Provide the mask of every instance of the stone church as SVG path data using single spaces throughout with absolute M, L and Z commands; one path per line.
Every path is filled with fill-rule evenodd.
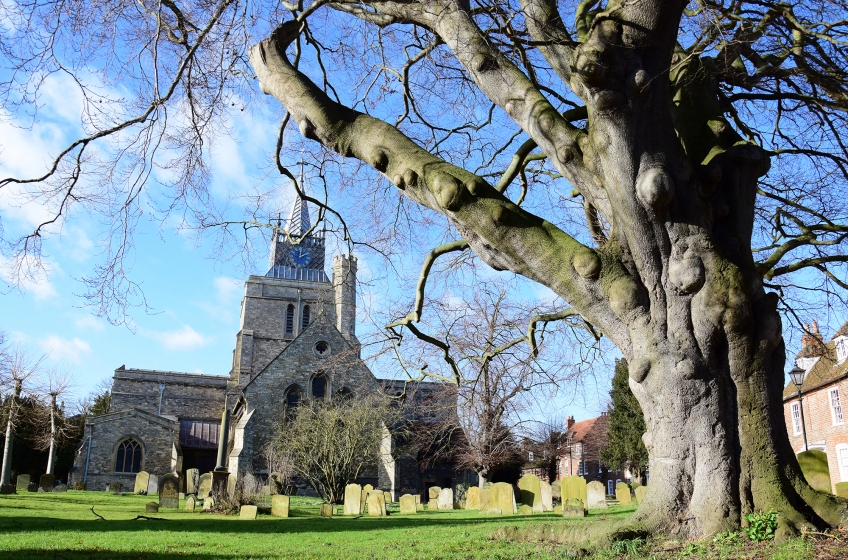
M 184 475 L 186 469 L 197 468 L 202 473 L 215 469 L 219 438 L 226 438 L 229 472 L 268 477 L 263 449 L 285 406 L 294 407 L 302 400 L 329 399 L 339 394 L 351 397 L 380 390 L 396 396 L 403 388 L 403 382 L 376 378 L 360 357 L 360 343 L 356 336 L 357 261 L 354 256 L 337 255 L 333 258 L 331 278 L 325 272 L 325 241 L 322 230 L 312 229 L 306 201 L 296 198 L 284 232 L 272 235 L 268 270 L 264 276 L 251 275 L 245 283 L 240 320 L 229 376 L 211 375 L 119 367 L 114 372 L 110 413 L 88 419 L 69 482 L 84 481 L 90 490 L 104 490 L 109 483 L 123 483 L 123 488 L 132 488 L 136 473 L 143 470 L 158 475 L 173 472 Z M 403 493 L 421 494 L 426 500 L 428 486 L 452 486 L 459 482 L 451 464 L 422 469 L 416 457 L 392 458 L 388 455 L 358 481 L 392 492 L 395 497 Z M 422 400 L 438 388 L 436 383 L 417 383 L 411 394 Z M 231 411 L 230 433 L 221 434 L 221 420 L 224 409 Z M 301 493 L 315 492 L 304 486 Z M 304 237 L 299 244 L 291 241 Z

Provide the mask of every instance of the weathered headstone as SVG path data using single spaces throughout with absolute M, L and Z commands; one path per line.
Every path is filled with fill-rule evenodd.
M 629 505 L 631 502 L 631 497 L 630 488 L 628 484 L 623 482 L 619 482 L 616 486 L 615 494 L 616 498 L 620 505 Z
M 410 494 L 405 494 L 400 497 L 400 513 L 403 515 L 413 514 L 417 513 L 417 510 L 414 496 Z
M 257 506 L 253 505 L 243 505 L 240 509 L 239 515 L 239 519 L 246 520 L 255 520 L 257 517 L 258 510 Z
M 148 502 L 145 506 L 145 512 L 148 513 L 158 513 L 159 509 L 159 504 L 155 502 Z
M 319 515 L 322 517 L 332 517 L 334 513 L 334 508 L 332 504 L 327 503 L 323 503 L 320 508 Z
M 160 508 L 164 508 L 179 509 L 179 477 L 174 474 L 166 474 L 161 477 L 160 481 L 159 502 Z
M 290 497 L 286 495 L 273 495 L 271 501 L 271 515 L 277 517 L 289 517 L 290 503 Z
M 522 504 L 519 509 L 519 514 L 522 515 L 531 515 L 533 514 L 533 510 L 532 506 L 526 504 Z
M 149 477 L 149 481 L 148 485 L 147 494 L 150 495 L 158 494 L 159 489 L 159 476 L 151 474 Z
M 379 491 L 373 491 L 368 494 L 367 500 L 368 512 L 369 516 L 386 516 L 385 499 L 383 493 Z
M 215 509 L 215 505 L 216 505 L 214 497 L 208 496 L 204 499 L 203 504 L 203 508 L 202 506 L 203 511 L 210 511 Z
M 200 478 L 199 469 L 195 468 L 191 469 L 186 469 L 186 485 L 185 494 L 198 494 L 199 490 Z
M 466 494 L 465 509 L 468 510 L 480 510 L 480 488 L 476 486 L 472 486 L 467 490 Z
M 810 486 L 815 490 L 825 493 L 831 493 L 831 480 L 826 452 L 818 450 L 807 450 L 796 455 L 800 467 L 805 478 Z
M 453 490 L 450 488 L 445 488 L 440 491 L 437 499 L 438 501 L 438 510 L 454 510 L 453 494 Z
M 558 505 L 554 507 L 553 512 L 554 514 L 558 515 L 562 515 L 563 511 L 563 509 L 562 505 Z
M 553 498 L 551 485 L 545 481 L 541 481 L 540 483 L 543 511 L 552 511 L 553 507 Z
M 386 491 L 384 491 L 384 499 L 386 503 L 387 504 L 393 503 L 392 502 L 392 496 L 390 492 Z
M 139 495 L 146 495 L 148 487 L 149 481 L 149 473 L 145 471 L 140 471 L 136 476 L 134 486 L 133 493 Z
M 486 512 L 494 514 L 493 510 L 497 510 L 503 514 L 509 514 L 516 513 L 515 500 L 513 486 L 507 483 L 494 483 L 489 489 L 489 497 L 488 506 Z
M 31 476 L 28 474 L 18 474 L 16 484 L 16 489 L 20 491 L 26 491 L 31 481 Z
M 433 486 L 428 489 L 428 497 L 430 501 L 435 500 L 437 500 L 442 488 L 437 486 Z
M 39 488 L 37 483 L 35 482 L 30 482 L 30 483 L 27 487 L 27 492 L 38 492 Z
M 416 511 L 424 511 L 424 504 L 419 503 L 417 504 L 416 505 Z
M 490 496 L 490 490 L 491 486 L 484 486 L 480 491 L 479 511 L 484 513 L 489 510 Z
M 362 490 L 359 484 L 349 484 L 345 486 L 344 507 L 344 515 L 361 515 L 362 513 L 361 507 L 362 503 Z
M 197 491 L 197 495 L 199 499 L 205 498 L 210 495 L 211 490 L 212 482 L 212 473 L 205 473 L 199 477 L 199 482 Z
M 598 481 L 593 481 L 587 485 L 587 494 L 588 508 L 594 509 L 597 508 L 607 508 L 606 499 L 606 495 L 604 485 Z
M 53 490 L 54 493 L 60 493 L 65 492 L 68 490 L 68 486 L 65 484 L 61 484 L 56 486 L 55 486 Z
M 363 492 L 367 493 L 366 494 L 366 496 L 371 493 L 374 489 L 374 487 L 370 484 L 366 484 L 363 488 Z
M 52 474 L 45 474 L 40 476 L 39 483 L 39 488 L 43 489 L 46 492 L 52 492 L 53 488 L 55 484 L 55 476 Z
M 73 489 L 78 491 L 82 491 L 86 490 L 86 483 L 84 482 L 75 482 L 73 486 Z
M 552 494 L 552 498 L 555 500 L 559 500 L 562 498 L 561 487 L 561 480 L 556 480 L 551 484 Z
M 585 517 L 585 512 L 584 505 L 581 499 L 576 498 L 565 499 L 562 513 L 563 517 Z
M 120 483 L 109 483 L 107 491 L 114 494 L 119 495 L 122 493 L 122 484 Z
M 186 503 L 185 507 L 186 511 L 195 511 L 196 507 L 196 501 L 195 496 L 191 495 L 186 499 Z
M 542 513 L 544 509 L 542 501 L 541 486 L 540 480 L 536 475 L 528 474 L 521 477 L 519 481 L 519 487 L 521 490 L 521 500 L 522 504 L 529 505 L 534 512 Z
M 561 498 L 564 504 L 567 499 L 580 499 L 584 505 L 584 510 L 588 510 L 587 482 L 582 476 L 569 476 L 562 479 L 561 488 Z
M 640 504 L 644 501 L 647 490 L 647 486 L 639 486 L 635 491 L 636 503 Z

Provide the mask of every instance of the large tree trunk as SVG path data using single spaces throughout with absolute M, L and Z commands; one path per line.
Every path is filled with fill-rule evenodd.
M 46 474 L 54 474 L 54 466 L 56 450 L 57 427 L 56 420 L 56 395 L 51 393 L 50 424 L 50 429 L 49 452 Z

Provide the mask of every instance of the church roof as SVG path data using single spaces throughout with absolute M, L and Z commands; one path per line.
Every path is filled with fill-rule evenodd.
M 302 196 L 296 196 L 293 203 L 289 217 L 287 221 L 286 230 L 290 235 L 299 237 L 304 235 L 311 227 L 311 222 L 307 202 L 300 197 Z M 305 195 L 305 187 L 303 187 Z

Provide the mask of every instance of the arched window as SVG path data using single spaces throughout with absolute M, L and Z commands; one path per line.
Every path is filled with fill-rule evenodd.
M 310 305 L 305 305 L 303 309 L 302 320 L 301 330 L 305 329 L 309 325 L 310 319 Z
M 286 390 L 285 395 L 286 414 L 289 419 L 293 418 L 302 399 L 302 393 L 299 387 L 295 386 L 291 386 Z
M 324 399 L 326 394 L 327 386 L 327 380 L 323 373 L 318 373 L 313 377 L 312 382 L 312 397 L 315 399 Z
M 122 441 L 118 448 L 116 460 L 115 472 L 120 473 L 137 473 L 141 471 L 142 453 L 141 445 L 135 440 L 132 438 Z
M 293 332 L 294 318 L 295 306 L 292 304 L 288 304 L 286 311 L 285 330 L 286 335 L 292 336 Z

